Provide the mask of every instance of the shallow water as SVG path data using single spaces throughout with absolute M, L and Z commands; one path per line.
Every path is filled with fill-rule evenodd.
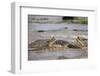
M 72 59 L 79 58 L 77 59 L 83 58 L 87 58 L 88 57 L 86 48 L 84 49 L 67 49 L 63 51 L 62 50 L 58 51 L 54 51 L 42 50 L 39 51 L 38 49 L 38 52 L 36 51 L 29 51 L 28 54 L 28 59 L 31 60 L 53 60 L 60 59 L 60 58 L 63 59 Z M 63 58 L 61 58 L 61 57 L 62 57 Z
M 68 41 L 70 42 L 74 42 L 77 36 L 78 35 L 83 37 L 87 39 L 88 39 L 88 32 L 86 31 L 87 29 L 87 25 L 77 24 L 67 24 L 61 23 L 63 24 L 29 24 L 28 33 L 28 42 L 29 44 L 34 41 L 36 40 L 43 39 L 49 39 L 54 36 L 55 38 L 59 40 L 59 39 L 62 40 Z M 87 58 L 88 56 L 88 51 L 86 46 L 85 48 L 81 49 L 75 49 L 69 48 L 65 50 L 51 51 L 47 50 L 47 49 L 35 51 L 28 51 L 28 59 L 31 60 L 48 60 L 63 59 L 70 59 L 79 58 L 77 59 L 82 58 Z M 44 30 L 44 32 L 36 32 L 39 30 Z M 81 30 L 79 31 L 73 31 L 73 29 L 76 29 Z M 68 27 L 68 29 L 63 29 L 66 27 Z M 82 30 L 84 30 L 84 31 L 80 31 Z
M 68 27 L 68 30 L 78 29 L 83 30 L 87 30 L 87 25 L 83 24 L 69 24 L 65 23 L 57 24 L 41 24 L 29 23 L 29 30 L 32 31 L 45 30 L 43 31 L 52 30 L 58 30 Z

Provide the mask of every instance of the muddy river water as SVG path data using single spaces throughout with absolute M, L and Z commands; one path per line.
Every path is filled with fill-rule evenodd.
M 49 39 L 54 36 L 57 39 L 68 41 L 70 42 L 74 42 L 77 35 L 78 35 L 87 39 L 88 39 L 88 33 L 87 29 L 88 29 L 87 25 L 79 24 L 29 24 L 28 31 L 28 43 L 31 44 L 29 43 L 36 41 L 34 40 L 45 39 Z M 32 51 L 28 50 L 28 60 L 48 60 L 63 59 L 72 59 L 79 58 L 77 59 L 83 58 L 87 58 L 88 56 L 88 47 L 85 47 L 81 49 L 69 48 L 65 49 L 67 50 L 50 51 L 46 49 L 44 50 Z M 43 32 L 38 32 L 41 30 Z

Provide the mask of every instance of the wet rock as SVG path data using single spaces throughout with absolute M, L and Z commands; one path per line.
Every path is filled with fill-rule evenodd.
M 77 29 L 73 29 L 73 31 L 82 31 L 83 32 L 88 30 Z
M 68 27 L 63 28 L 66 29 L 68 29 Z
M 36 31 L 39 32 L 46 32 L 43 30 L 38 30 L 40 31 Z
M 73 29 L 73 31 L 80 31 L 77 29 Z

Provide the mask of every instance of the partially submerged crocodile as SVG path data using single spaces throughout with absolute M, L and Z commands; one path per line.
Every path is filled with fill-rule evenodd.
M 68 47 L 71 48 L 80 48 L 87 47 L 88 46 L 87 41 L 88 40 L 84 38 L 80 38 L 78 35 L 75 41 L 75 42 L 69 44 Z
M 28 50 L 34 50 L 35 51 L 36 50 L 48 49 L 48 50 L 57 50 L 60 49 L 63 50 L 67 48 L 82 48 L 88 46 L 86 45 L 87 44 L 87 40 L 83 40 L 79 37 L 76 38 L 76 42 L 73 43 L 69 43 L 68 41 L 64 41 L 64 40 L 57 40 L 53 37 L 51 39 L 41 39 L 41 40 L 37 40 L 29 44 L 28 46 L 28 48 L 32 48 Z M 84 41 L 86 42 L 84 43 Z M 85 44 L 86 43 L 86 44 Z
M 28 50 L 37 50 L 46 49 L 46 48 L 48 44 L 48 39 L 40 39 L 42 40 L 37 40 L 33 42 L 28 45 L 28 48 L 32 48 Z
M 33 42 L 28 45 L 28 48 L 32 48 L 28 50 L 39 50 L 46 49 L 50 50 L 50 47 L 53 51 L 55 47 L 57 49 L 58 48 L 60 48 L 58 49 L 63 48 L 69 44 L 69 42 L 62 40 L 56 40 L 54 37 L 50 39 L 45 39 L 37 40 Z

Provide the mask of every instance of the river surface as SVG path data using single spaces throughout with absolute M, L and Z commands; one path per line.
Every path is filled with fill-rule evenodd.
M 76 37 L 78 36 L 76 35 L 78 35 L 87 39 L 88 39 L 88 30 L 87 32 L 88 27 L 87 25 L 79 24 L 68 24 L 64 23 L 58 24 L 40 24 L 32 23 L 32 24 L 30 23 L 28 27 L 28 43 L 31 44 L 29 43 L 36 41 L 34 40 L 45 39 L 51 39 L 49 38 L 54 37 L 59 40 L 59 39 L 62 40 L 68 41 L 70 42 L 74 42 Z M 72 59 L 79 58 L 77 59 L 83 58 L 87 58 L 88 56 L 88 48 L 86 47 L 82 49 L 77 49 L 69 48 L 65 50 L 52 51 L 46 50 L 48 49 L 36 51 L 28 51 L 28 60 L 48 60 L 63 59 Z M 42 30 L 42 32 L 37 32 L 41 30 Z
M 39 24 L 33 23 L 29 23 L 29 31 L 35 31 L 42 30 L 46 31 L 51 30 L 59 30 L 67 27 L 69 31 L 70 30 L 77 29 L 83 30 L 87 30 L 87 25 L 85 24 L 69 24 L 65 23 L 55 24 Z
M 74 59 L 87 58 L 88 54 L 87 56 L 88 52 L 87 54 L 87 49 L 86 48 L 84 49 L 67 49 L 63 51 L 63 50 L 58 51 L 54 51 L 42 50 L 38 52 L 36 51 L 29 51 L 28 56 L 29 54 L 28 59 L 31 60 L 54 60 L 58 59 L 56 60 L 61 59 Z

